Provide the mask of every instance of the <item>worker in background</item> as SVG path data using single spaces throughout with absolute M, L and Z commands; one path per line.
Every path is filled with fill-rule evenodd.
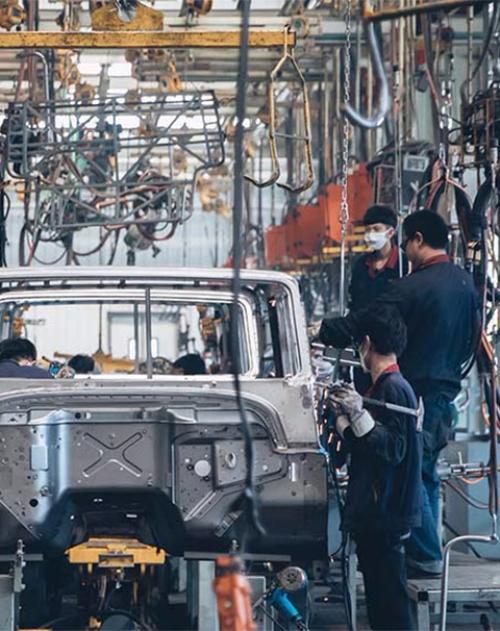
M 94 359 L 90 356 L 83 354 L 77 354 L 72 357 L 68 362 L 68 366 L 73 369 L 76 374 L 91 374 L 95 372 L 95 363 Z
M 52 375 L 46 370 L 34 365 L 37 358 L 37 351 L 35 345 L 27 339 L 23 338 L 11 338 L 0 341 L 0 378 L 37 379 L 52 379 Z
M 365 228 L 364 240 L 370 251 L 357 258 L 353 266 L 349 290 L 349 310 L 356 310 L 367 306 L 388 287 L 390 281 L 399 277 L 399 253 L 395 238 L 398 220 L 396 215 L 390 207 L 383 205 L 374 205 L 368 208 L 363 218 L 363 224 Z M 406 265 L 403 271 L 406 272 Z
M 404 544 L 413 527 L 420 525 L 422 498 L 421 468 L 422 450 L 421 420 L 417 416 L 364 404 L 362 396 L 349 384 L 332 388 L 329 400 L 336 417 L 336 433 L 340 440 L 335 449 L 338 467 L 350 453 L 349 476 L 345 505 L 342 514 L 341 528 L 350 533 L 355 541 L 359 565 L 363 575 L 368 615 L 371 628 L 379 631 L 413 629 L 411 607 L 406 588 L 407 581 Z M 367 394 L 372 399 L 417 410 L 417 400 L 412 388 L 400 373 L 396 358 L 403 352 L 406 342 L 406 327 L 397 308 L 378 304 L 374 309 L 364 310 L 357 323 L 356 342 L 364 371 L 370 375 L 372 384 Z
M 172 365 L 172 374 L 187 375 L 203 375 L 207 374 L 207 371 L 205 363 L 202 357 L 197 353 L 189 353 L 178 358 Z
M 471 276 L 450 261 L 446 251 L 449 231 L 443 219 L 434 212 L 423 210 L 408 215 L 403 224 L 403 241 L 401 246 L 412 266 L 412 273 L 391 283 L 388 289 L 377 298 L 374 304 L 394 305 L 398 308 L 407 326 L 408 340 L 406 349 L 400 359 L 401 370 L 419 397 L 423 398 L 425 413 L 423 426 L 424 448 L 422 471 L 424 487 L 422 526 L 414 530 L 407 546 L 407 560 L 413 576 L 439 575 L 442 569 L 442 550 L 438 532 L 440 480 L 437 471 L 438 455 L 448 442 L 452 421 L 452 404 L 461 387 L 462 366 L 475 354 L 480 332 L 480 316 L 477 297 Z M 324 319 L 318 336 L 324 344 L 342 348 L 348 345 L 357 328 L 359 312 L 353 311 L 343 318 Z
M 363 218 L 365 229 L 364 241 L 371 251 L 360 255 L 354 262 L 349 289 L 349 311 L 357 310 L 370 305 L 387 288 L 392 280 L 399 278 L 399 249 L 395 241 L 398 219 L 394 211 L 388 206 L 376 204 L 368 208 Z M 370 385 L 369 376 L 356 368 L 353 375 L 356 389 L 362 394 Z M 407 272 L 406 260 L 403 256 L 403 273 Z

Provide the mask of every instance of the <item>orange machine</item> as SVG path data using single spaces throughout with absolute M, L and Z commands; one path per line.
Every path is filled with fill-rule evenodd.
M 287 231 L 287 242 L 289 257 L 292 261 L 298 259 L 308 258 L 319 253 L 322 240 L 324 236 L 321 229 L 321 207 L 317 204 L 299 205 L 293 213 L 293 218 Z
M 273 266 L 290 267 L 298 259 L 311 258 L 320 254 L 324 245 L 328 246 L 340 242 L 341 238 L 340 210 L 342 189 L 340 185 L 331 183 L 321 187 L 318 196 L 318 202 L 314 204 L 300 205 L 287 215 L 282 225 L 269 228 L 266 233 L 266 257 L 268 265 Z M 362 163 L 353 173 L 348 176 L 348 199 L 350 219 L 351 223 L 360 221 L 369 205 L 373 203 L 373 189 L 366 166 Z
M 282 266 L 286 258 L 286 239 L 287 229 L 286 225 L 276 225 L 268 228 L 265 233 L 266 257 L 267 265 L 273 267 Z
M 342 186 L 336 184 L 327 184 L 319 195 L 319 204 L 322 211 L 321 216 L 324 239 L 332 243 L 339 243 L 341 239 L 340 208 L 341 206 Z M 366 210 L 373 202 L 374 195 L 372 186 L 366 165 L 362 164 L 353 173 L 348 176 L 348 200 L 350 220 L 351 223 L 361 221 Z

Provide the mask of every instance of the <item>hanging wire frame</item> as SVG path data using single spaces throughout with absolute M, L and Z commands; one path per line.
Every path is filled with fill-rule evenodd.
M 4 163 L 9 176 L 25 179 L 25 191 L 29 196 L 29 219 L 35 227 L 52 233 L 98 225 L 115 226 L 154 222 L 181 223 L 191 215 L 194 180 L 199 171 L 220 166 L 224 161 L 224 136 L 219 115 L 218 102 L 213 92 L 197 92 L 146 98 L 131 102 L 122 97 L 89 103 L 61 102 L 36 104 L 24 102 L 10 104 L 7 115 Z M 191 169 L 182 180 L 174 174 L 173 150 L 181 150 L 188 158 Z M 173 166 L 166 175 L 159 160 L 166 157 Z

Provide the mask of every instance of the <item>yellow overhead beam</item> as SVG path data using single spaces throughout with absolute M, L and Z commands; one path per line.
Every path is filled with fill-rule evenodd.
M 114 49 L 147 48 L 238 48 L 240 43 L 240 30 L 199 31 L 192 29 L 172 29 L 165 31 L 118 31 L 52 32 L 36 31 L 4 32 L 0 33 L 0 49 L 40 49 L 44 48 L 65 49 L 86 49 L 91 48 Z M 249 48 L 258 48 L 282 47 L 285 40 L 284 30 L 251 29 L 249 33 Z M 290 32 L 286 34 L 288 46 L 295 46 L 295 32 Z

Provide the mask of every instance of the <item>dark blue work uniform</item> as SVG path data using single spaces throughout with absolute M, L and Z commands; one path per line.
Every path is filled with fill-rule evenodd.
M 412 528 L 420 525 L 422 497 L 421 468 L 422 450 L 422 433 L 415 416 L 398 413 L 366 405 L 377 425 L 366 435 L 357 439 L 349 428 L 345 430 L 340 455 L 350 454 L 348 487 L 345 507 L 342 518 L 342 529 L 351 533 L 357 545 L 357 553 L 364 580 L 368 614 L 371 628 L 375 630 L 405 630 L 413 628 L 410 603 L 406 590 L 406 567 L 403 543 Z M 410 385 L 402 376 L 395 364 L 384 372 L 367 393 L 371 398 L 415 409 L 418 403 Z
M 389 287 L 389 283 L 399 277 L 399 254 L 397 246 L 393 245 L 390 255 L 384 267 L 376 270 L 376 253 L 365 253 L 356 259 L 353 266 L 349 288 L 349 311 L 356 311 L 370 306 Z M 357 392 L 364 393 L 371 384 L 370 376 L 358 368 L 354 368 L 354 382 Z M 407 264 L 405 259 L 403 272 L 407 272 Z
M 0 361 L 0 379 L 4 378 L 29 379 L 53 379 L 52 375 L 47 371 L 37 366 L 19 365 L 14 359 L 9 359 Z
M 422 527 L 414 530 L 407 548 L 409 564 L 430 574 L 441 570 L 441 546 L 438 534 L 439 479 L 436 466 L 439 452 L 447 443 L 452 422 L 451 403 L 460 390 L 462 366 L 474 353 L 480 331 L 480 316 L 476 292 L 470 275 L 449 261 L 445 254 L 434 257 L 408 275 L 391 283 L 388 290 L 379 296 L 376 301 L 397 306 L 407 326 L 408 335 L 407 346 L 399 361 L 402 373 L 412 386 L 417 396 L 422 396 L 425 409 L 423 429 L 424 433 L 424 452 L 422 472 L 425 490 L 423 510 Z M 349 345 L 356 330 L 356 312 L 352 311 L 348 316 L 323 321 L 319 337 L 323 343 L 339 348 Z
M 395 279 L 399 278 L 399 254 L 397 246 L 393 245 L 390 256 L 383 268 L 377 270 L 374 264 L 376 261 L 375 253 L 366 253 L 361 255 L 354 261 L 349 288 L 349 310 L 354 311 L 371 305 L 376 298 L 387 289 L 390 282 Z

